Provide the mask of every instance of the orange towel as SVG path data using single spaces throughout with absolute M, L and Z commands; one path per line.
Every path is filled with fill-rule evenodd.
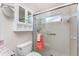
M 36 49 L 41 50 L 44 48 L 43 37 L 43 33 L 39 33 L 39 35 L 38 33 L 36 37 L 36 41 L 35 45 Z

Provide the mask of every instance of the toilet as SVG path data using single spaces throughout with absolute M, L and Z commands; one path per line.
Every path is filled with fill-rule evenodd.
M 16 54 L 19 56 L 41 56 L 41 54 L 37 52 L 33 51 L 32 50 L 32 41 L 28 41 L 30 42 L 27 42 L 20 44 L 16 46 Z

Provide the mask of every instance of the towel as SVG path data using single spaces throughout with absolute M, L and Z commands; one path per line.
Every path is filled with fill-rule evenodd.
M 36 41 L 35 39 L 36 43 L 35 44 L 36 49 L 41 50 L 44 48 L 43 37 L 43 33 L 38 33 L 36 37 Z

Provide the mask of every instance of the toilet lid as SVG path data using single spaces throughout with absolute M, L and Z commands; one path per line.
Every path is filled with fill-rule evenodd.
M 40 56 L 42 55 L 36 52 L 32 52 L 27 55 L 28 56 Z

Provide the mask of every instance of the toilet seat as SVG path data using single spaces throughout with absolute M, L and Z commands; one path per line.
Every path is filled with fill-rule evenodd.
M 32 52 L 27 55 L 28 56 L 40 56 L 42 55 L 36 52 Z

